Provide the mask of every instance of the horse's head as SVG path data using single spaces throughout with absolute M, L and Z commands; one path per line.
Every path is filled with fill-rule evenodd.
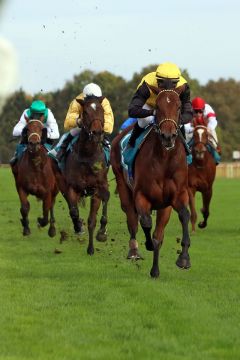
M 40 148 L 41 144 L 43 141 L 43 136 L 45 137 L 46 135 L 44 130 L 45 130 L 43 122 L 44 118 L 43 115 L 41 118 L 37 119 L 30 119 L 27 123 L 26 128 L 27 126 L 27 128 L 28 150 L 32 153 L 33 153 L 37 152 Z
M 194 128 L 193 137 L 193 155 L 196 159 L 197 160 L 204 160 L 204 157 L 207 151 L 208 135 L 208 131 L 206 126 L 205 126 L 199 125 L 201 126 L 197 126 Z
M 89 96 L 83 99 L 77 99 L 77 100 L 81 105 L 83 109 L 82 116 L 81 127 L 86 134 L 89 138 L 91 140 L 95 142 L 101 142 L 103 138 L 104 130 L 104 112 L 103 108 L 101 104 L 102 100 L 102 96 L 101 98 L 93 96 Z
M 181 102 L 179 97 L 180 89 L 163 89 L 148 85 L 151 90 L 157 95 L 156 102 L 156 129 L 160 136 L 162 144 L 168 151 L 175 147 L 175 143 L 178 133 L 181 106 Z

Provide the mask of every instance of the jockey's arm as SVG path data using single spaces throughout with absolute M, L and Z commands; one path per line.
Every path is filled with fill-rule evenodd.
M 188 134 L 193 133 L 194 128 L 192 124 L 193 123 L 188 123 L 184 125 L 185 133 Z
M 131 101 L 129 105 L 128 110 L 129 117 L 136 118 L 145 118 L 154 114 L 154 110 L 143 109 L 143 107 L 147 100 L 150 96 L 150 91 L 145 81 L 144 81 L 142 85 L 138 88 Z
M 16 137 L 20 136 L 22 135 L 22 131 L 25 127 L 27 123 L 27 122 L 26 118 L 27 119 L 26 111 L 25 109 L 21 116 L 19 121 L 18 122 L 15 126 L 13 130 L 13 136 Z
M 82 108 L 80 104 L 74 99 L 71 103 L 68 110 L 64 123 L 64 129 L 68 131 L 71 129 L 75 128 L 77 125 L 76 120 L 81 117 L 82 112 Z
M 180 99 L 182 104 L 181 109 L 181 123 L 183 124 L 187 124 L 191 122 L 193 117 L 193 111 L 191 102 L 190 97 L 190 89 L 188 84 L 185 84 L 185 88 L 181 94 L 180 95 Z
M 50 139 L 55 140 L 53 139 L 58 139 L 60 136 L 57 122 L 51 110 L 49 108 L 48 111 L 48 116 L 46 124 L 47 130 L 47 137 Z
M 111 134 L 113 130 L 114 122 L 114 117 L 112 109 L 110 103 L 107 98 L 104 98 L 101 104 L 103 104 L 102 105 L 104 112 L 104 132 L 108 134 Z
M 208 123 L 207 127 L 211 130 L 215 130 L 216 126 L 217 126 L 217 122 L 216 115 L 212 107 L 208 104 L 205 105 L 205 111 L 204 109 L 205 114 L 204 115 L 206 116 Z

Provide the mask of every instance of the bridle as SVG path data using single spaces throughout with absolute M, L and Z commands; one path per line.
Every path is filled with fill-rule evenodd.
M 41 137 L 38 133 L 34 132 L 32 133 L 28 136 L 28 143 L 30 139 L 32 136 L 37 136 L 37 137 L 40 143 Z M 28 120 L 28 124 L 32 122 L 39 122 L 42 126 L 43 128 L 43 124 L 40 120 L 34 119 L 29 121 Z
M 180 129 L 179 125 L 178 124 L 175 119 L 169 118 L 163 118 L 158 124 L 154 124 L 155 131 L 160 135 L 162 135 L 162 131 L 161 128 L 162 124 L 166 122 L 170 122 L 173 123 L 176 129 L 176 136 L 177 136 Z M 171 89 L 163 89 L 158 93 L 156 101 L 160 95 L 161 94 L 165 92 L 172 92 L 176 94 L 179 98 L 179 95 L 175 90 Z
M 202 144 L 206 149 L 207 147 L 207 143 L 203 143 L 205 142 L 198 140 L 200 141 L 195 142 L 194 145 L 195 146 L 199 144 Z M 203 125 L 197 125 L 194 129 L 194 131 L 199 128 L 202 129 L 207 130 L 207 127 Z

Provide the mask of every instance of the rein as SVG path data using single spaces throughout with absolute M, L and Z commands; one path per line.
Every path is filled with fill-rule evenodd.
M 162 124 L 168 121 L 172 122 L 174 125 L 176 129 L 176 133 L 178 133 L 179 127 L 178 123 L 173 119 L 171 118 L 166 118 L 162 119 L 158 124 L 156 124 L 157 131 L 160 135 L 162 133 L 160 128 Z M 179 94 L 174 90 L 172 89 L 164 89 L 162 90 L 158 93 L 157 98 L 163 93 L 170 92 L 175 93 L 179 98 Z
M 99 137 L 97 136 L 99 135 L 94 134 L 94 132 L 89 130 L 89 128 L 84 125 L 84 121 L 82 119 L 82 127 L 81 125 L 82 129 L 83 129 L 90 139 L 95 138 Z M 90 123 L 89 125 L 90 127 L 92 123 L 94 122 L 92 121 L 98 121 L 102 126 L 102 122 L 101 119 L 95 118 L 97 119 L 93 119 Z M 102 129 L 100 138 L 99 140 L 99 144 L 102 141 L 104 132 Z
M 28 143 L 30 139 L 30 138 L 35 135 L 36 136 L 37 136 L 39 140 L 41 140 L 41 136 L 37 133 L 33 132 L 35 133 L 31 133 L 28 138 Z
M 37 136 L 39 141 L 40 139 L 41 141 L 41 137 L 38 133 L 34 132 L 30 134 L 28 138 L 28 143 L 30 139 L 32 136 Z M 43 128 L 43 126 L 44 126 L 42 122 L 43 121 L 41 121 L 37 119 L 31 119 L 33 120 L 29 120 L 28 123 L 28 124 L 33 122 L 37 122 L 41 124 Z

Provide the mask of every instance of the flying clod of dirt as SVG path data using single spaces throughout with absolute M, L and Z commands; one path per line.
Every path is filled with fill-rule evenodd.
M 66 231 L 62 230 L 61 232 L 60 230 L 60 236 L 61 234 L 60 239 L 60 244 L 64 242 L 65 241 L 67 241 L 68 235 Z

